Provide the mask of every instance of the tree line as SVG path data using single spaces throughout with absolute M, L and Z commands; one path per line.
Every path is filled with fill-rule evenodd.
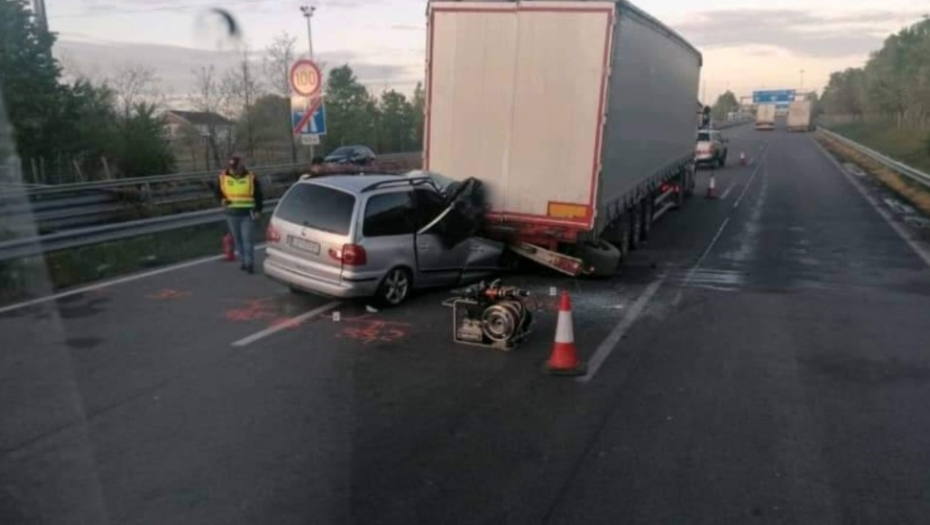
M 873 52 L 864 66 L 860 68 L 850 68 L 832 73 L 821 98 L 820 105 L 824 115 L 860 121 L 891 121 L 898 127 L 912 127 L 927 128 L 930 124 L 930 19 L 924 19 L 887 38 L 880 50 Z
M 232 132 L 222 132 L 219 121 L 200 128 L 182 129 L 178 136 L 167 136 L 165 123 L 166 98 L 155 70 L 131 63 L 117 68 L 110 78 L 92 79 L 82 75 L 69 80 L 52 52 L 57 36 L 36 23 L 26 0 L 0 0 L 0 86 L 27 181 L 51 183 L 163 174 L 179 169 L 215 169 L 230 153 L 238 152 L 254 163 L 309 161 L 309 148 L 296 142 L 292 132 L 288 70 L 297 57 L 295 38 L 283 33 L 259 54 L 241 45 L 236 66 L 218 72 L 212 64 L 191 71 L 195 86 L 185 98 L 190 109 L 223 116 L 231 122 Z M 421 148 L 425 95 L 419 83 L 411 97 L 392 89 L 375 96 L 359 81 L 348 64 L 327 70 L 324 91 L 328 128 L 316 155 L 342 145 L 365 144 L 379 153 L 416 151 Z
M 725 122 L 729 114 L 738 110 L 740 106 L 739 102 L 735 94 L 728 89 L 718 97 L 711 109 L 711 113 L 712 119 L 716 122 Z
M 359 144 L 369 145 L 378 153 L 408 152 L 421 149 L 425 96 L 422 84 L 418 83 L 411 97 L 392 89 L 375 96 L 358 79 L 348 64 L 323 71 L 326 82 L 323 90 L 327 121 L 327 134 L 321 137 L 321 146 L 315 149 L 325 152 L 342 145 Z M 294 38 L 285 33 L 276 38 L 264 51 L 261 63 L 262 77 L 255 77 L 254 61 L 248 49 L 243 50 L 239 65 L 226 73 L 224 85 L 229 86 L 231 92 L 226 94 L 225 112 L 237 122 L 237 147 L 251 158 L 260 157 L 262 151 L 275 151 L 283 145 L 290 150 L 291 160 L 296 162 L 299 152 L 308 149 L 295 143 L 292 136 L 293 124 L 291 118 L 289 72 L 290 65 L 298 58 Z
M 156 105 L 131 95 L 123 96 L 109 83 L 96 84 L 83 77 L 66 83 L 62 78 L 62 67 L 52 54 L 55 36 L 36 23 L 24 0 L 0 0 L 0 85 L 24 172 L 37 182 L 61 181 L 61 174 L 68 173 L 72 180 L 85 180 L 90 173 L 131 176 L 170 171 L 173 167 L 173 159 L 162 136 L 162 128 Z

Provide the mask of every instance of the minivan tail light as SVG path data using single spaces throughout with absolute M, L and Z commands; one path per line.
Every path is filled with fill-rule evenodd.
M 270 222 L 266 230 L 266 241 L 271 243 L 275 243 L 280 242 L 281 238 L 281 234 Z
M 341 249 L 330 248 L 329 255 L 331 258 L 340 262 L 346 266 L 364 266 L 367 262 L 367 254 L 363 247 L 355 244 L 344 244 Z

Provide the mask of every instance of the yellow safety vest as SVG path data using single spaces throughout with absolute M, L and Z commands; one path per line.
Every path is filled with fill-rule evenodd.
M 245 209 L 249 209 L 254 208 L 255 204 L 254 195 L 254 175 L 250 172 L 242 177 L 234 177 L 228 174 L 224 171 L 220 176 L 220 185 L 221 191 L 225 199 L 229 201 L 228 208 Z

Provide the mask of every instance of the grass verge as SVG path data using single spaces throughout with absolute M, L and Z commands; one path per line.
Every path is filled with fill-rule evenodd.
M 851 123 L 853 124 L 831 125 L 829 129 L 850 139 L 882 153 L 922 171 L 930 172 L 930 150 L 927 145 L 928 131 L 905 128 L 898 128 L 893 125 L 876 123 Z
M 925 187 L 871 159 L 871 158 L 840 142 L 818 133 L 816 136 L 822 145 L 838 158 L 854 163 L 878 180 L 887 187 L 926 215 L 930 216 L 930 191 Z M 858 142 L 863 143 L 852 136 L 845 135 L 849 138 Z M 866 144 L 874 149 L 879 148 Z
M 106 243 L 47 253 L 40 257 L 25 258 L 12 261 L 0 262 L 0 305 L 31 299 L 44 293 L 65 289 L 142 270 L 154 268 L 192 259 L 221 253 L 221 241 L 227 230 L 224 222 L 181 229 Z M 261 237 L 268 220 L 268 215 L 264 215 L 256 229 L 256 238 Z

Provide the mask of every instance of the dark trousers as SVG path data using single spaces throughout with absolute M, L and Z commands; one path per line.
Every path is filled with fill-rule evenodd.
M 254 226 L 255 222 L 252 218 L 250 214 L 227 214 L 227 223 L 231 234 L 235 242 L 236 251 L 239 255 L 240 262 L 245 266 L 252 266 L 254 263 Z

